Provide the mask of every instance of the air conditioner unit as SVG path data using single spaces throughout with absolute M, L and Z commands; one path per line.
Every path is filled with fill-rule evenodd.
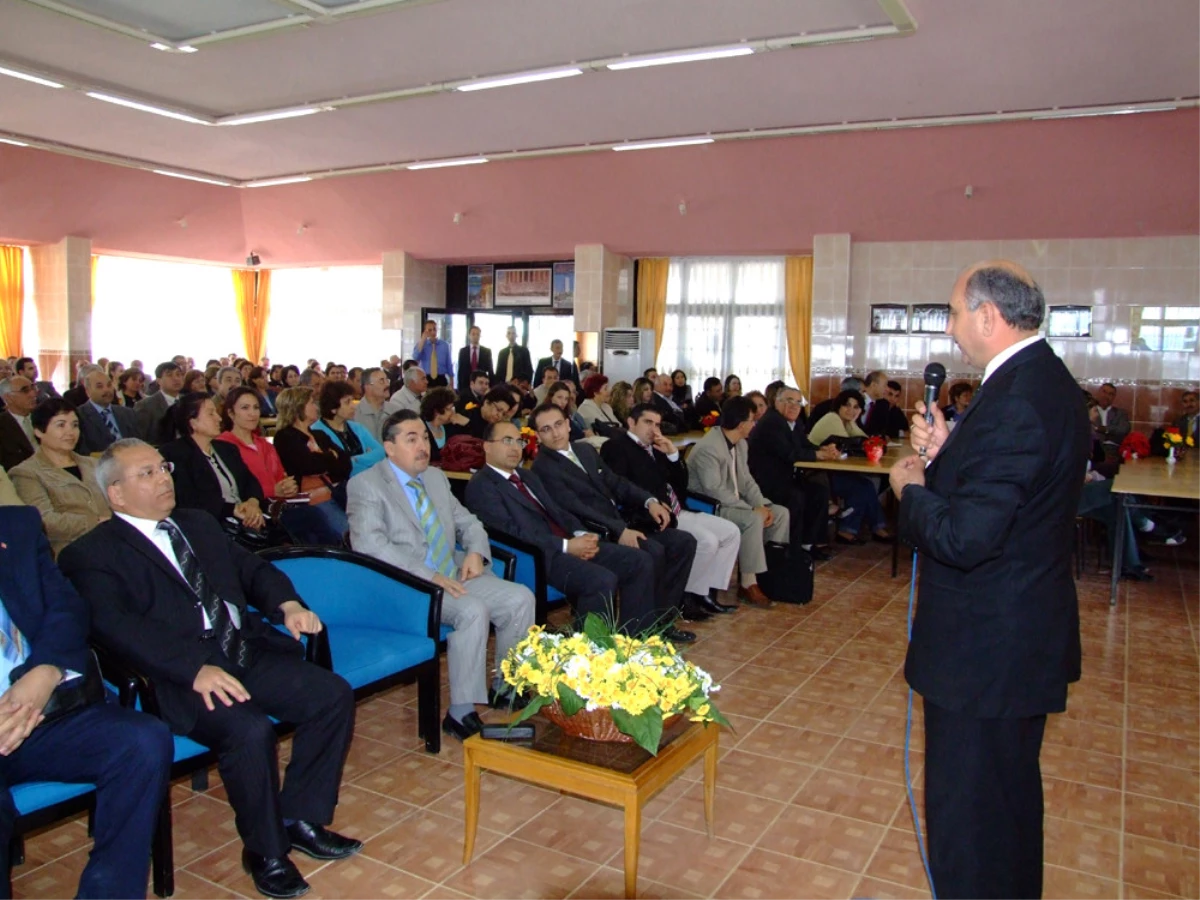
M 644 370 L 655 366 L 655 330 L 646 328 L 605 328 L 603 334 L 603 372 L 609 379 L 610 384 L 620 381 L 632 382 L 643 375 Z

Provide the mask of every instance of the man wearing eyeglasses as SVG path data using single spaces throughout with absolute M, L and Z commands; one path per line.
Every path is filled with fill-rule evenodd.
M 35 450 L 32 426 L 29 416 L 37 402 L 36 389 L 30 380 L 22 376 L 13 376 L 0 382 L 0 396 L 4 404 L 4 411 L 0 413 L 0 464 L 6 471 L 33 455 Z
M 176 509 L 170 466 L 151 445 L 135 439 L 114 442 L 98 461 L 96 477 L 115 515 L 65 549 L 58 564 L 90 606 L 96 639 L 154 681 L 163 717 L 172 730 L 213 749 L 244 847 L 242 862 L 260 892 L 269 897 L 297 897 L 309 888 L 288 854 L 294 848 L 318 860 L 340 859 L 360 851 L 361 843 L 329 831 L 354 720 L 353 692 L 343 678 L 304 660 L 299 638 L 324 628 L 318 617 L 304 606 L 286 575 L 229 539 L 214 518 L 201 510 Z M 280 789 L 275 732 L 269 715 L 297 724 L 291 760 Z M 266 624 L 259 613 L 286 627 L 291 638 Z

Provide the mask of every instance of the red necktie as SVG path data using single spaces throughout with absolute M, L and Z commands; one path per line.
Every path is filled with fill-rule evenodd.
M 478 347 L 472 347 L 471 356 L 471 366 L 473 372 L 478 369 Z
M 509 480 L 515 485 L 517 489 L 535 505 L 542 514 L 554 535 L 559 538 L 568 538 L 567 534 L 563 528 L 553 519 L 544 507 L 530 491 L 517 474 L 514 473 L 509 476 Z

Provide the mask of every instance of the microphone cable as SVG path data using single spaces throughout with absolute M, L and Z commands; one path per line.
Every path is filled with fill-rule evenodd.
M 931 892 L 932 900 L 938 900 L 922 833 L 920 819 L 913 790 L 910 763 L 911 741 L 913 722 L 913 690 L 910 685 L 908 692 L 904 755 L 905 785 L 916 836 L 920 856 Z M 915 590 L 917 575 L 918 552 L 914 548 L 907 619 L 907 638 L 911 645 L 915 601 Z

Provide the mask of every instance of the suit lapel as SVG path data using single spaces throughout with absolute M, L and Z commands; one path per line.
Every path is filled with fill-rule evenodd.
M 145 556 L 163 571 L 173 578 L 191 595 L 193 590 L 180 573 L 151 541 L 138 530 L 115 514 L 110 522 L 116 536 L 132 548 Z
M 384 481 L 383 490 L 392 496 L 392 506 L 396 506 L 401 510 L 401 514 L 418 532 L 423 534 L 423 530 L 410 501 L 406 489 L 395 475 L 389 464 L 385 460 L 379 464 L 386 467 L 379 472 Z M 432 496 L 429 500 L 432 504 Z

